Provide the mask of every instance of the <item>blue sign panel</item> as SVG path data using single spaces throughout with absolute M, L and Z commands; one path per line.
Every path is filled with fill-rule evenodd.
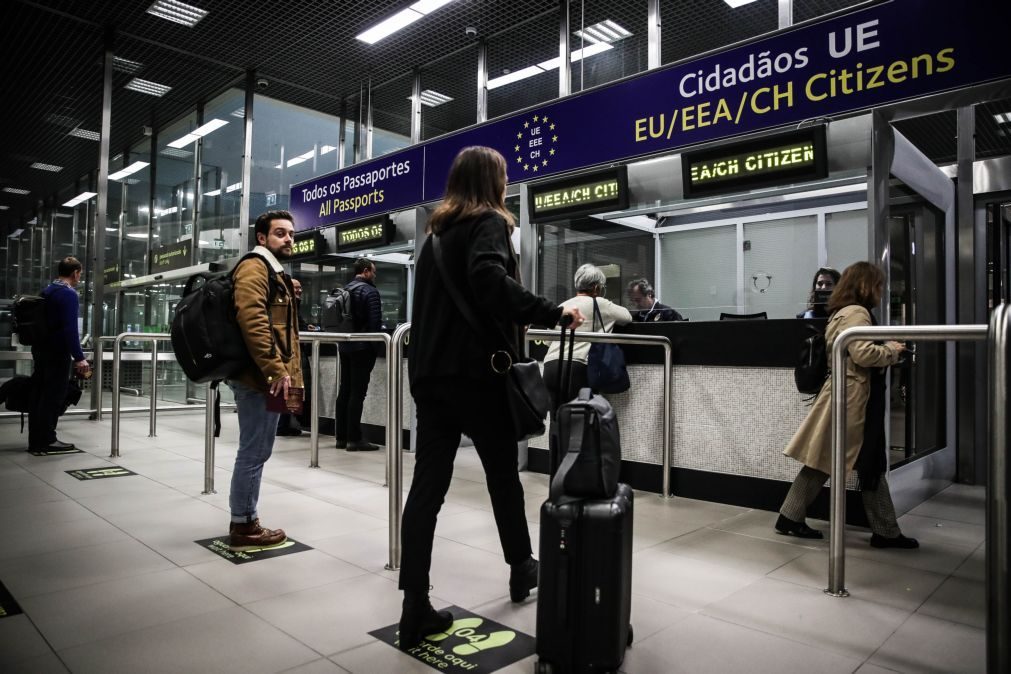
M 1000 40 L 982 38 L 981 26 L 1011 25 L 1011 2 L 941 2 L 926 0 L 893 0 L 715 54 L 579 94 L 429 142 L 378 160 L 380 166 L 410 158 L 412 172 L 388 188 L 372 213 L 389 211 L 441 198 L 452 160 L 462 147 L 480 144 L 498 149 L 509 162 L 509 182 L 522 182 L 562 172 L 638 157 L 784 125 L 837 116 L 921 96 L 1011 77 L 1011 60 Z M 376 161 L 311 182 L 334 182 L 370 169 Z M 339 217 L 315 215 L 319 224 L 352 219 L 342 212 Z M 304 184 L 292 189 L 292 205 L 302 201 Z

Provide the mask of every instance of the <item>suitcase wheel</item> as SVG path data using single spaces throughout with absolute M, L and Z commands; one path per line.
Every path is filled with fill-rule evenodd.
M 552 664 L 548 662 L 542 660 L 538 660 L 536 664 L 535 670 L 536 674 L 552 674 L 555 670 Z
M 633 642 L 634 638 L 633 626 L 629 625 L 626 646 L 630 648 Z

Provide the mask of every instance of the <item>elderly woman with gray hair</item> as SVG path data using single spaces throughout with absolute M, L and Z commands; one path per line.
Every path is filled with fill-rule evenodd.
M 577 308 L 588 319 L 575 330 L 579 331 L 611 332 L 615 324 L 624 325 L 632 322 L 632 316 L 627 309 L 603 297 L 606 283 L 606 278 L 602 270 L 591 264 L 584 264 L 577 269 L 574 278 L 576 295 L 562 303 L 563 310 Z M 558 392 L 559 351 L 560 347 L 559 342 L 552 342 L 544 359 L 544 380 L 552 396 L 552 409 L 556 409 L 559 404 L 575 397 L 579 389 L 587 386 L 587 361 L 590 344 L 577 341 L 574 348 L 573 355 L 571 386 L 567 391 Z

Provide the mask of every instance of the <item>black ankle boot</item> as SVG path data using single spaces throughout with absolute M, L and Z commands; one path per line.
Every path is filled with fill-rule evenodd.
M 775 525 L 777 533 L 785 535 L 791 535 L 807 539 L 823 539 L 823 533 L 808 526 L 804 521 L 796 522 L 780 514 Z
M 511 601 L 517 603 L 521 602 L 529 596 L 531 590 L 536 588 L 538 584 L 539 561 L 529 558 L 527 560 L 519 564 L 511 566 L 510 580 L 509 583 Z
M 399 649 L 406 652 L 420 643 L 424 636 L 446 631 L 453 623 L 452 614 L 447 611 L 437 611 L 432 607 L 427 594 L 409 592 L 405 592 L 401 616 L 399 624 Z

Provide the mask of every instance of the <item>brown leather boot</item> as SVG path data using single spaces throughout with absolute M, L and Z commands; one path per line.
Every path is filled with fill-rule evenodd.
M 230 523 L 229 534 L 229 550 L 237 552 L 246 551 L 258 548 L 268 547 L 280 544 L 286 541 L 286 533 L 282 530 L 272 530 L 262 527 L 258 518 L 250 523 Z

